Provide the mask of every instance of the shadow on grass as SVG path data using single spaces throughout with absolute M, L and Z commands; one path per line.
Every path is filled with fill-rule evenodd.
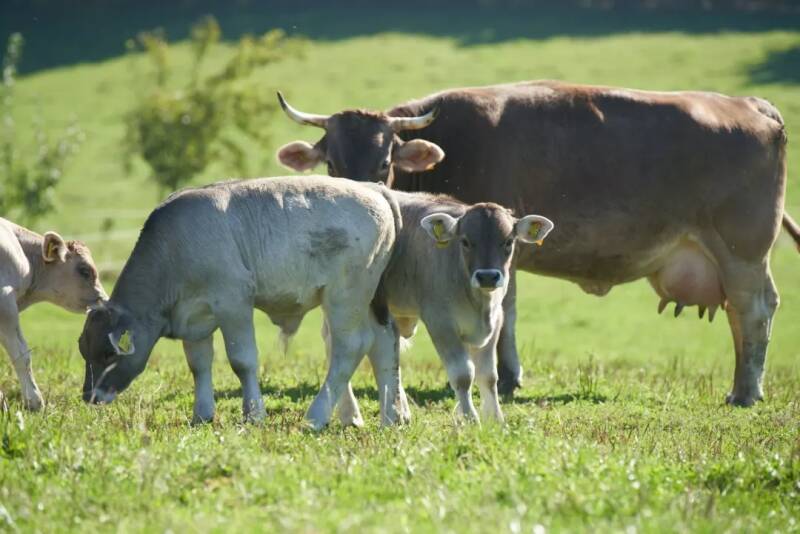
M 575 391 L 563 393 L 529 397 L 518 395 L 512 398 L 503 398 L 503 403 L 518 404 L 557 405 L 564 405 L 576 402 L 587 402 L 593 404 L 601 404 L 609 401 L 609 397 L 600 393 Z M 285 397 L 294 402 L 309 402 L 315 397 L 319 390 L 320 385 L 307 382 L 303 382 L 297 385 L 286 387 L 279 387 L 268 384 L 261 387 L 262 394 L 269 397 Z M 430 387 L 417 387 L 411 386 L 405 388 L 407 394 L 414 404 L 421 406 L 437 403 L 455 397 L 449 386 L 440 388 Z M 353 392 L 358 399 L 367 398 L 374 401 L 378 401 L 378 390 L 374 387 L 356 387 Z M 229 388 L 216 391 L 215 399 L 242 398 L 242 388 Z M 171 393 L 164 399 L 168 400 L 176 395 Z
M 554 394 L 541 396 L 525 397 L 516 396 L 512 399 L 504 399 L 505 402 L 516 404 L 558 405 L 564 405 L 576 402 L 587 402 L 593 404 L 601 404 L 608 401 L 609 397 L 605 395 L 597 393 L 577 391 L 573 393 Z
M 748 71 L 748 75 L 753 83 L 760 84 L 789 83 L 797 84 L 800 83 L 800 45 L 791 48 L 771 51 L 764 62 L 751 66 Z
M 320 385 L 315 383 L 301 382 L 300 384 L 286 387 L 281 387 L 269 384 L 261 386 L 262 395 L 270 397 L 285 397 L 294 402 L 303 401 L 311 401 L 318 393 Z M 405 391 L 415 404 L 421 405 L 439 402 L 448 398 L 452 398 L 453 394 L 449 387 L 445 388 L 428 388 L 406 387 Z M 354 387 L 354 395 L 360 399 L 367 398 L 374 401 L 378 401 L 378 392 L 376 387 Z M 215 399 L 242 398 L 242 389 L 238 387 L 219 390 L 215 392 Z M 171 400 L 182 393 L 170 393 L 165 396 L 165 400 Z
M 84 62 L 96 62 L 120 56 L 124 53 L 124 42 L 141 31 L 161 27 L 172 41 L 186 39 L 192 24 L 205 14 L 213 14 L 218 20 L 226 39 L 234 40 L 245 34 L 259 34 L 273 28 L 281 28 L 291 34 L 303 35 L 316 40 L 333 41 L 388 32 L 424 35 L 453 39 L 462 47 L 524 39 L 543 40 L 558 36 L 594 37 L 633 32 L 681 32 L 689 34 L 707 34 L 725 31 L 750 32 L 800 29 L 800 15 L 764 12 L 648 10 L 631 8 L 610 10 L 546 6 L 535 8 L 491 8 L 472 5 L 450 7 L 411 0 L 401 5 L 355 2 L 332 5 L 327 2 L 216 2 L 210 1 L 160 2 L 120 1 L 106 4 L 99 2 L 59 8 L 45 3 L 14 1 L 0 3 L 0 38 L 4 46 L 10 32 L 20 31 L 27 41 L 20 72 L 27 73 Z

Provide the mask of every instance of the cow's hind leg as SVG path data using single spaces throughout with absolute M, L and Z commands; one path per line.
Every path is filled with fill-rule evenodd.
M 516 342 L 516 269 L 511 268 L 508 291 L 503 301 L 504 319 L 497 344 L 497 360 L 498 390 L 503 395 L 512 395 L 515 389 L 521 387 L 522 375 L 523 371 L 520 362 Z
M 763 398 L 762 382 L 773 317 L 779 303 L 779 296 L 767 264 L 762 266 L 737 266 L 730 268 L 724 277 L 724 283 L 728 301 L 727 312 L 733 336 L 736 358 L 733 387 L 726 400 L 730 404 L 740 406 L 750 406 Z
M 243 303 L 236 308 L 236 312 L 218 316 L 228 358 L 234 372 L 240 380 L 242 391 L 242 403 L 244 420 L 250 422 L 258 422 L 264 419 L 266 415 L 258 378 L 258 355 L 255 338 L 253 322 L 253 307 L 249 304 Z
M 198 424 L 212 421 L 215 413 L 215 406 L 212 377 L 213 349 L 213 334 L 200 341 L 184 341 L 183 346 L 187 361 L 194 378 L 195 396 L 192 424 Z
M 19 314 L 13 292 L 10 288 L 0 288 L 0 343 L 6 350 L 20 382 L 22 399 L 25 407 L 33 412 L 41 409 L 43 405 L 43 399 L 32 373 L 30 350 L 22 334 L 19 322 Z
M 352 385 L 348 382 L 346 388 L 339 398 L 338 407 L 338 412 L 340 421 L 343 426 L 350 426 L 361 427 L 364 423 L 357 400 L 352 389 Z M 323 321 L 322 331 L 321 334 L 325 343 L 328 367 L 330 367 L 332 350 L 330 330 L 326 317 Z
M 372 323 L 374 336 L 372 346 L 368 354 L 378 387 L 381 419 L 381 425 L 392 425 L 398 423 L 407 423 L 410 419 L 410 413 L 404 391 L 402 390 L 400 374 L 399 357 L 400 334 L 394 321 L 390 318 L 388 324 L 384 325 L 380 324 L 373 318 Z
M 338 299 L 330 295 L 326 295 L 323 301 L 323 310 L 329 330 L 330 344 L 330 356 L 328 373 L 320 391 L 314 400 L 306 415 L 313 429 L 320 430 L 328 424 L 337 401 L 347 390 L 351 378 L 361 360 L 368 350 L 372 342 L 372 333 L 367 316 L 367 307 L 363 302 L 368 302 L 368 298 L 356 298 L 352 296 L 353 300 L 349 300 L 346 296 Z

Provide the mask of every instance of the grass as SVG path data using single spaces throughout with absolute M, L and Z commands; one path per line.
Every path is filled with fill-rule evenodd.
M 376 390 L 365 363 L 354 379 L 367 422 L 365 429 L 341 429 L 337 423 L 320 435 L 304 431 L 302 417 L 325 371 L 318 313 L 310 314 L 287 356 L 279 354 L 275 330 L 264 316 L 257 316 L 263 387 L 269 415 L 262 428 L 240 425 L 240 392 L 220 346 L 215 367 L 219 415 L 213 425 L 191 428 L 192 384 L 178 342 L 161 341 L 154 351 L 147 370 L 115 404 L 98 408 L 81 403 L 82 363 L 76 344 L 83 318 L 42 304 L 23 314 L 23 329 L 34 351 L 34 368 L 48 404 L 43 414 L 20 413 L 18 386 L 9 364 L 2 364 L 0 388 L 9 398 L 8 411 L 0 415 L 0 531 L 288 530 L 293 531 L 540 531 L 610 530 L 623 531 L 796 531 L 800 529 L 800 348 L 800 257 L 784 238 L 776 246 L 772 264 L 783 303 L 776 317 L 765 386 L 767 400 L 751 409 L 731 409 L 722 403 L 733 373 L 732 343 L 724 315 L 711 324 L 696 319 L 690 308 L 679 319 L 655 314 L 657 298 L 643 281 L 619 287 L 600 300 L 565 282 L 522 274 L 518 334 L 526 374 L 525 389 L 505 406 L 507 426 L 462 427 L 453 423 L 454 404 L 443 370 L 424 331 L 404 358 L 404 379 L 414 403 L 412 425 L 397 429 L 378 429 Z M 574 37 L 553 34 L 528 41 L 525 36 L 467 44 L 456 36 L 384 32 L 311 42 L 303 58 L 292 59 L 258 74 L 266 92 L 281 88 L 296 107 L 322 113 L 354 106 L 379 108 L 445 87 L 532 78 L 550 78 L 657 89 L 695 88 L 764 96 L 781 108 L 792 140 L 800 127 L 800 84 L 780 59 L 797 55 L 800 31 L 760 29 L 751 31 L 624 31 Z M 83 235 L 112 277 L 158 197 L 141 164 L 126 178 L 121 171 L 122 116 L 132 101 L 128 59 L 113 57 L 96 63 L 67 65 L 26 76 L 19 85 L 21 125 L 38 111 L 54 124 L 65 124 L 74 114 L 86 131 L 88 140 L 57 191 L 61 209 L 37 225 L 38 230 L 56 228 L 66 236 Z M 270 125 L 276 147 L 293 139 L 315 140 L 319 133 L 276 116 Z M 793 167 L 800 158 L 800 144 L 790 142 L 789 210 L 800 216 L 800 180 Z M 471 19 L 476 36 L 510 21 L 484 15 Z M 251 154 L 264 175 L 282 173 L 270 154 Z M 197 183 L 220 179 L 225 169 L 211 168 Z M 447 27 L 447 16 L 436 14 L 428 25 Z M 99 231 L 106 218 L 114 220 L 110 238 Z M 177 65 L 189 54 L 179 45 L 174 60 Z

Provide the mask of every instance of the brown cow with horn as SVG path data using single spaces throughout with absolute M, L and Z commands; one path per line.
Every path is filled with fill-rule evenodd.
M 543 247 L 522 246 L 516 256 L 517 268 L 573 281 L 588 293 L 603 296 L 614 286 L 647 276 L 660 298 L 659 311 L 674 301 L 676 316 L 686 306 L 698 306 L 700 316 L 726 309 L 733 336 L 736 359 L 734 380 L 727 402 L 746 407 L 763 398 L 762 379 L 773 316 L 779 300 L 769 267 L 769 253 L 782 224 L 800 246 L 800 229 L 784 210 L 787 135 L 779 111 L 767 101 L 753 97 L 734 97 L 708 92 L 655 92 L 541 81 L 443 91 L 380 113 L 348 110 L 327 116 L 299 112 L 278 95 L 283 109 L 296 122 L 325 129 L 325 135 L 314 145 L 297 141 L 282 147 L 277 154 L 283 164 L 300 172 L 326 162 L 329 174 L 361 180 L 385 181 L 395 189 L 449 194 L 467 203 L 495 202 L 523 213 L 539 212 L 556 222 L 556 228 Z M 504 303 L 505 320 L 498 344 L 500 391 L 511 392 L 522 376 L 515 344 L 515 290 L 513 282 Z

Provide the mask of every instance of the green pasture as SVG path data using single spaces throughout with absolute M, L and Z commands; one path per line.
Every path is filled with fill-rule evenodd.
M 263 315 L 256 316 L 268 417 L 263 426 L 242 425 L 239 386 L 219 346 L 216 361 L 217 419 L 212 425 L 191 428 L 192 381 L 177 341 L 158 343 L 145 373 L 112 406 L 86 406 L 79 400 L 84 371 L 77 345 L 83 318 L 43 304 L 23 314 L 23 330 L 33 350 L 34 369 L 48 406 L 39 415 L 21 412 L 18 383 L 7 362 L 0 363 L 0 391 L 6 393 L 8 409 L 0 417 L 0 532 L 179 531 L 221 532 L 300 531 L 472 532 L 611 531 L 790 532 L 800 528 L 800 254 L 783 235 L 773 253 L 773 270 L 783 300 L 775 321 L 765 384 L 766 401 L 750 409 L 733 409 L 722 404 L 733 377 L 734 353 L 724 313 L 712 325 L 688 308 L 680 318 L 656 314 L 657 298 L 644 280 L 615 288 L 604 299 L 587 295 L 571 283 L 524 274 L 520 279 L 518 335 L 526 382 L 514 399 L 504 402 L 507 426 L 461 426 L 453 421 L 455 403 L 433 348 L 423 330 L 403 358 L 404 381 L 414 405 L 411 425 L 386 430 L 377 427 L 377 395 L 368 365 L 363 363 L 354 380 L 367 423 L 363 429 L 342 429 L 338 423 L 318 435 L 305 430 L 302 417 L 325 373 L 319 313 L 309 315 L 286 356 L 280 353 L 276 330 Z M 293 106 L 323 114 L 347 107 L 381 108 L 443 88 L 539 78 L 664 90 L 699 89 L 765 97 L 777 105 L 788 124 L 790 175 L 786 209 L 800 218 L 800 67 L 800 23 L 749 24 L 746 12 L 721 29 L 709 24 L 652 24 L 645 14 L 641 24 L 610 24 L 611 14 L 597 14 L 599 32 L 542 31 L 532 12 L 497 14 L 486 10 L 456 17 L 419 8 L 426 31 L 413 32 L 411 23 L 380 25 L 380 31 L 363 31 L 357 19 L 338 33 L 308 42 L 303 55 L 268 67 L 256 75 L 265 92 L 283 91 Z M 108 290 L 159 195 L 140 161 L 126 177 L 122 167 L 123 116 L 135 101 L 135 72 L 146 72 L 144 60 L 111 52 L 92 63 L 67 62 L 23 76 L 17 88 L 18 122 L 24 128 L 37 114 L 56 127 L 77 118 L 87 138 L 57 189 L 58 209 L 35 226 L 86 240 L 104 271 Z M 268 153 L 250 153 L 252 176 L 284 174 L 273 157 L 278 146 L 295 139 L 316 140 L 321 131 L 298 126 L 277 113 L 268 125 L 274 144 Z M 301 22 L 340 21 L 326 10 L 297 16 Z M 227 177 L 221 166 L 196 179 L 198 185 Z M 187 44 L 175 46 L 173 62 L 178 65 L 189 57 Z M 26 36 L 27 40 L 48 39 L 44 30 Z M 284 14 L 276 23 L 291 29 L 292 19 Z M 141 27 L 118 33 L 120 44 Z M 537 31 L 525 32 L 525 16 Z

